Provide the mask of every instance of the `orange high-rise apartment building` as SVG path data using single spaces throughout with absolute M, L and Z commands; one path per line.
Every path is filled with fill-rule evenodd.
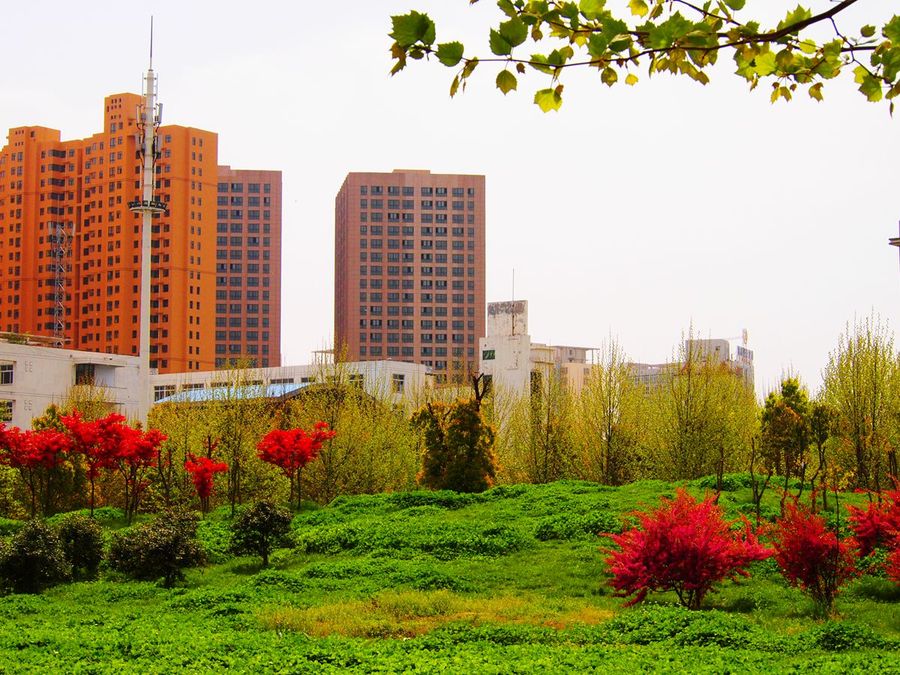
M 125 93 L 105 98 L 104 131 L 82 140 L 63 141 L 58 130 L 41 127 L 11 128 L 6 146 L 0 150 L 0 331 L 45 336 L 60 346 L 108 353 L 137 354 L 139 343 L 141 214 L 129 211 L 129 202 L 141 199 L 141 136 L 137 125 L 142 96 Z M 167 204 L 168 212 L 153 217 L 150 340 L 150 366 L 164 373 L 214 369 L 216 362 L 216 289 L 218 156 L 216 133 L 194 128 L 173 125 L 159 127 L 155 198 Z M 278 250 L 266 254 L 280 261 L 280 238 Z M 280 236 L 280 180 L 277 210 Z M 269 292 L 281 293 L 278 283 Z
M 397 170 L 391 173 L 349 173 L 336 198 L 335 291 L 335 345 L 350 361 L 391 359 L 420 363 L 433 368 L 438 381 L 457 379 L 464 374 L 478 371 L 478 340 L 485 335 L 485 177 L 478 175 L 434 174 L 426 170 L 412 171 Z

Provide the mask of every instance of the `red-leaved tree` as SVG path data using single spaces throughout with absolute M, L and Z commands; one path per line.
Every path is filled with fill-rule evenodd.
M 257 445 L 258 456 L 261 460 L 279 467 L 290 482 L 290 502 L 293 503 L 296 485 L 297 505 L 300 509 L 301 499 L 300 478 L 303 467 L 317 457 L 324 443 L 335 436 L 335 432 L 328 429 L 328 424 L 320 421 L 316 423 L 312 432 L 299 428 L 285 430 L 277 429 L 268 432 Z
M 680 489 L 673 500 L 661 498 L 660 507 L 648 512 L 634 512 L 640 526 L 610 537 L 619 549 L 603 549 L 610 554 L 606 561 L 613 576 L 612 585 L 619 597 L 635 596 L 626 604 L 631 605 L 642 602 L 650 591 L 674 591 L 682 604 L 689 609 L 699 609 L 706 594 L 720 581 L 749 575 L 745 568 L 753 561 L 768 558 L 772 552 L 760 543 L 751 530 L 749 522 L 744 519 L 742 528 L 732 529 L 733 523 L 724 519 L 722 511 L 711 496 L 699 502 Z
M 114 456 L 115 466 L 123 477 L 125 512 L 126 520 L 130 523 L 140 504 L 140 499 L 149 482 L 145 479 L 147 472 L 155 465 L 161 444 L 166 440 L 166 436 L 156 429 L 150 429 L 145 432 L 138 428 L 122 425 L 117 431 L 119 437 Z
M 48 516 L 53 503 L 52 470 L 61 463 L 72 449 L 71 442 L 67 436 L 54 429 L 46 429 L 38 431 L 22 431 L 15 427 L 10 427 L 0 424 L 0 462 L 18 470 L 30 493 L 32 518 L 37 514 L 39 500 L 43 503 L 43 512 Z M 43 499 L 38 499 L 43 493 Z
M 93 517 L 95 503 L 96 481 L 102 471 L 117 471 L 122 475 L 124 484 L 124 512 L 129 523 L 137 510 L 143 490 L 147 487 L 146 473 L 155 463 L 159 453 L 159 448 L 166 437 L 157 430 L 152 429 L 145 432 L 138 428 L 128 426 L 124 417 L 117 413 L 110 413 L 105 417 L 90 421 L 85 420 L 77 410 L 70 415 L 64 415 L 60 418 L 71 439 L 74 452 L 82 454 L 88 467 L 87 474 L 90 484 L 90 510 Z
M 120 436 L 119 427 L 124 425 L 125 417 L 111 412 L 107 417 L 92 421 L 85 420 L 77 410 L 70 415 L 62 415 L 60 419 L 71 438 L 74 452 L 82 455 L 87 465 L 87 474 L 90 484 L 90 496 L 89 503 L 91 516 L 93 516 L 95 503 L 96 481 L 103 469 L 111 469 L 115 467 L 115 455 Z
M 874 502 L 870 503 L 865 510 L 852 506 L 847 507 L 850 513 L 849 519 L 858 547 L 859 556 L 863 557 L 868 555 L 878 548 L 891 548 L 899 543 L 900 537 L 900 489 L 884 493 L 878 503 Z
M 200 500 L 202 513 L 208 513 L 210 504 L 210 498 L 213 491 L 215 474 L 225 472 L 229 469 L 227 463 L 219 462 L 207 457 L 196 457 L 189 453 L 184 464 L 185 469 L 191 476 L 197 494 Z
M 795 503 L 788 503 L 784 515 L 776 522 L 773 535 L 776 559 L 786 580 L 792 585 L 799 587 L 813 599 L 820 614 L 830 616 L 834 614 L 835 599 L 843 585 L 858 574 L 856 566 L 856 542 L 851 539 L 840 539 L 834 531 L 828 529 L 822 517 Z

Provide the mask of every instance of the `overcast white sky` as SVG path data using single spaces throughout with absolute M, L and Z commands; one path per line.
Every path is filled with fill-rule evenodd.
M 520 91 L 505 98 L 493 87 L 494 70 L 482 65 L 463 96 L 448 98 L 451 69 L 420 62 L 390 79 L 389 16 L 413 8 L 428 11 L 438 22 L 438 41 L 459 39 L 486 52 L 488 26 L 498 14 L 491 0 L 469 7 L 467 0 L 346 0 L 339 2 L 149 1 L 141 3 L 47 1 L 6 5 L 0 34 L 7 58 L 0 81 L 0 129 L 30 124 L 61 128 L 64 138 L 84 137 L 101 129 L 103 96 L 124 91 L 139 92 L 146 64 L 149 15 L 156 16 L 155 63 L 167 122 L 205 128 L 219 133 L 219 162 L 238 168 L 281 169 L 284 173 L 283 350 L 285 363 L 307 363 L 311 351 L 331 344 L 333 329 L 333 199 L 347 172 L 416 168 L 487 175 L 487 300 L 509 300 L 514 268 L 516 297 L 529 300 L 532 339 L 595 347 L 614 335 L 634 361 L 666 360 L 691 322 L 700 336 L 737 337 L 745 327 L 756 355 L 757 390 L 765 391 L 789 368 L 816 390 L 827 358 L 846 322 L 876 311 L 895 328 L 900 318 L 900 274 L 897 251 L 886 245 L 900 218 L 899 122 L 890 118 L 885 105 L 866 104 L 849 75 L 826 85 L 823 105 L 801 96 L 792 104 L 769 105 L 767 87 L 750 94 L 725 58 L 707 88 L 686 80 L 642 74 L 638 87 L 605 87 L 594 70 L 568 75 L 563 111 L 544 115 L 531 102 L 533 91 L 547 85 L 537 73 L 520 82 Z M 893 2 L 862 0 L 843 22 L 850 29 L 888 17 Z M 756 0 L 774 20 L 797 2 Z M 825 0 L 809 0 L 815 11 L 830 6 Z

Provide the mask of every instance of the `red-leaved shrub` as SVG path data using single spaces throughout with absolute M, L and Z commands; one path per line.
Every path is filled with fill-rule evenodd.
M 886 573 L 888 577 L 900 585 L 900 547 L 897 547 L 888 557 L 886 563 Z
M 883 493 L 880 503 L 870 503 L 865 510 L 852 506 L 847 507 L 850 513 L 849 520 L 854 533 L 854 537 L 859 547 L 859 557 L 867 556 L 877 548 L 890 548 L 895 545 L 900 537 L 900 490 Z
M 844 584 L 858 574 L 855 562 L 856 542 L 851 539 L 840 539 L 835 532 L 828 529 L 823 518 L 796 504 L 788 503 L 784 516 L 777 521 L 773 533 L 775 556 L 785 578 L 790 584 L 798 587 L 811 596 L 819 612 L 825 615 L 833 615 L 835 598 Z
M 773 552 L 759 543 L 745 519 L 742 528 L 732 529 L 733 523 L 725 520 L 722 511 L 710 496 L 699 503 L 686 492 L 679 490 L 674 500 L 663 498 L 659 507 L 649 512 L 634 512 L 640 526 L 610 537 L 620 550 L 606 549 L 610 554 L 606 561 L 613 576 L 612 585 L 620 597 L 635 596 L 627 605 L 640 603 L 650 591 L 674 591 L 683 605 L 691 609 L 699 608 L 706 594 L 720 581 L 748 575 L 746 568 L 752 561 L 768 558 Z

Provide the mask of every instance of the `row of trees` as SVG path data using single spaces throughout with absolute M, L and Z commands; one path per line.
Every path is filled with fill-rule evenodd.
M 786 377 L 760 406 L 751 390 L 725 364 L 710 360 L 686 346 L 650 386 L 637 381 L 622 349 L 615 343 L 608 347 L 578 395 L 566 389 L 560 380 L 551 378 L 522 399 L 496 392 L 487 413 L 497 430 L 500 482 L 543 482 L 574 476 L 615 485 L 637 479 L 694 479 L 711 474 L 721 480 L 725 473 L 750 471 L 759 498 L 769 486 L 784 489 L 798 481 L 801 486 L 813 484 L 827 507 L 827 488 L 837 485 L 880 492 L 898 478 L 896 446 L 900 439 L 900 361 L 888 328 L 873 316 L 848 327 L 825 367 L 822 385 L 815 398 L 795 377 Z
M 173 486 L 189 477 L 203 512 L 209 511 L 217 475 L 224 475 L 229 488 L 241 482 L 242 456 L 232 465 L 213 457 L 220 443 L 208 436 L 205 443 L 205 456 L 186 451 L 183 458 L 176 459 L 171 444 L 161 451 L 169 438 L 155 427 L 145 431 L 138 426 L 129 426 L 122 415 L 112 413 L 88 420 L 77 410 L 64 415 L 53 405 L 44 416 L 35 420 L 35 429 L 23 431 L 0 423 L 0 465 L 19 473 L 18 487 L 28 493 L 31 516 L 48 516 L 58 511 L 80 508 L 85 500 L 92 516 L 97 502 L 97 487 L 117 487 L 126 521 L 130 523 L 140 507 L 146 492 L 156 489 L 165 501 L 164 507 L 184 506 L 189 495 L 182 494 L 180 500 L 173 499 Z M 292 499 L 301 469 L 318 456 L 324 442 L 336 437 L 325 422 L 317 422 L 309 432 L 301 428 L 269 430 L 256 445 L 256 463 L 279 469 L 289 479 Z
M 829 487 L 857 487 L 878 492 L 897 477 L 896 443 L 900 441 L 900 367 L 889 331 L 874 317 L 848 327 L 824 370 L 823 386 L 814 398 L 797 379 L 789 378 L 760 405 L 743 381 L 725 366 L 684 348 L 651 386 L 637 380 L 622 348 L 610 344 L 577 394 L 553 376 L 537 382 L 527 396 L 515 396 L 498 388 L 485 393 L 483 383 L 472 411 L 451 404 L 460 393 L 469 400 L 472 390 L 437 389 L 424 398 L 397 402 L 389 389 L 364 391 L 342 366 L 331 367 L 298 398 L 276 402 L 244 395 L 253 371 L 232 370 L 212 400 L 202 404 L 165 404 L 154 407 L 149 425 L 160 434 L 132 430 L 90 401 L 73 402 L 36 420 L 34 431 L 22 432 L 28 457 L 0 460 L 0 512 L 19 516 L 26 511 L 49 513 L 97 504 L 121 504 L 130 515 L 141 505 L 150 510 L 191 503 L 198 498 L 204 511 L 221 502 L 231 506 L 267 498 L 298 505 L 302 497 L 325 504 L 339 495 L 413 489 L 419 484 L 451 486 L 448 477 L 424 480 L 442 471 L 424 462 L 429 436 L 446 440 L 454 419 L 482 415 L 486 424 L 469 438 L 452 436 L 452 443 L 484 444 L 490 456 L 483 478 L 492 483 L 547 482 L 563 478 L 579 478 L 615 485 L 639 479 L 693 479 L 749 471 L 758 506 L 767 489 L 803 490 L 814 484 L 824 507 L 828 507 Z M 261 449 L 258 443 L 272 430 L 278 431 Z M 287 433 L 292 429 L 309 429 L 309 434 Z M 314 454 L 308 443 L 317 434 Z M 85 462 L 69 461 L 78 454 Z

